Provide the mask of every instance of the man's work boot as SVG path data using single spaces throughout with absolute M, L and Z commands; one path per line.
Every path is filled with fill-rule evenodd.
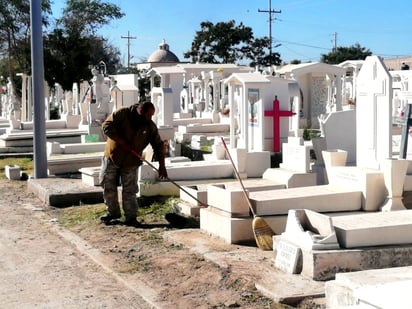
M 120 218 L 120 216 L 113 216 L 109 214 L 107 214 L 105 215 L 101 217 L 100 216 L 100 221 L 106 224 L 109 223 L 111 222 L 109 221 L 115 220 Z
M 125 225 L 128 226 L 134 227 L 138 228 L 136 227 L 141 227 L 141 223 L 136 220 L 136 218 L 131 218 L 133 219 L 126 219 L 124 222 Z

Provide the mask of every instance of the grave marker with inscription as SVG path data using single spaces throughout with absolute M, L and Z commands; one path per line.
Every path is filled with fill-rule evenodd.
M 283 240 L 278 242 L 276 249 L 277 251 L 275 261 L 275 267 L 284 271 L 288 273 L 295 274 L 299 274 L 302 270 L 302 251 L 299 247 L 294 245 L 289 242 Z

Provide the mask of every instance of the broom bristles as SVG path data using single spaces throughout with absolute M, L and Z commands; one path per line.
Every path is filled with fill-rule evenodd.
M 272 236 L 275 235 L 275 234 L 268 224 L 267 224 L 263 218 L 259 217 L 255 217 L 253 220 L 252 225 L 253 231 L 258 248 L 268 251 L 273 249 L 273 240 Z

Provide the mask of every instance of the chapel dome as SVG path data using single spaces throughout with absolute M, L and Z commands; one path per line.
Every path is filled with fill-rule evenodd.
M 162 43 L 159 44 L 159 48 L 150 55 L 147 61 L 148 62 L 161 62 L 159 63 L 166 62 L 180 62 L 178 58 L 174 53 L 169 50 L 169 45 L 163 39 Z

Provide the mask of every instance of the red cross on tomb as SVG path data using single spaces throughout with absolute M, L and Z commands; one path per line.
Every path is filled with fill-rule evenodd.
M 278 101 L 277 96 L 275 96 L 275 100 L 273 102 L 273 110 L 265 111 L 264 112 L 264 116 L 273 118 L 273 144 L 274 152 L 280 152 L 280 117 L 290 117 L 296 114 L 291 111 L 286 111 L 280 110 L 279 103 L 279 99 Z

